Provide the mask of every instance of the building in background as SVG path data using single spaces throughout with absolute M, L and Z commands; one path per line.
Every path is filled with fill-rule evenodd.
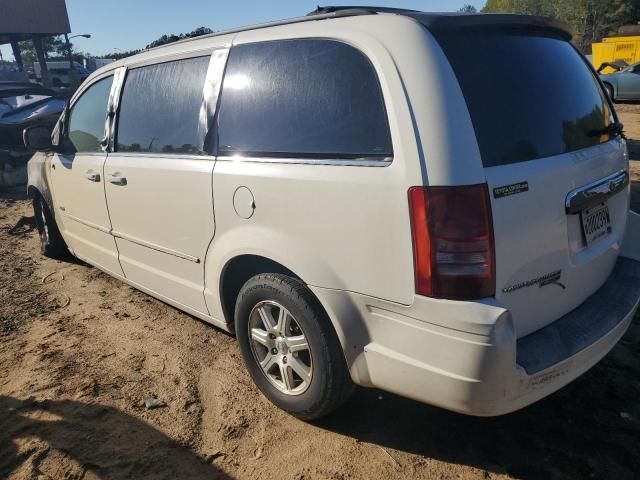
M 51 85 L 46 64 L 46 57 L 42 43 L 43 37 L 66 34 L 71 32 L 65 0 L 2 0 L 2 13 L 0 17 L 0 44 L 11 44 L 18 71 L 23 73 L 24 67 L 18 42 L 28 40 L 33 42 L 41 72 L 42 83 L 46 86 Z
M 93 71 L 115 61 L 115 59 L 111 58 L 98 58 L 93 57 L 89 58 L 85 58 L 83 61 L 83 67 L 90 71 Z

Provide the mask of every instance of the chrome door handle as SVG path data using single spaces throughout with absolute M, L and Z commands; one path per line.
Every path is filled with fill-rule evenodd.
M 89 180 L 93 182 L 100 182 L 100 174 L 95 172 L 91 170 L 90 170 L 85 173 L 85 177 Z
M 116 173 L 109 176 L 108 179 L 109 182 L 115 185 L 119 185 L 123 186 L 127 184 L 127 180 L 126 177 L 121 176 L 117 173 Z

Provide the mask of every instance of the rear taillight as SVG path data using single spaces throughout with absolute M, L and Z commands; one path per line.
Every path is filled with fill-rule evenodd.
M 494 252 L 493 232 L 487 184 L 446 187 L 411 187 L 408 192 L 412 229 L 416 293 L 429 297 L 467 300 L 487 297 L 495 295 Z

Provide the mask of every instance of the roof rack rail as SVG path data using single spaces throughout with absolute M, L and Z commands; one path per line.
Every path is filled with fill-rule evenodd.
M 405 13 L 424 13 L 417 10 L 390 7 L 368 6 L 317 6 L 316 10 L 308 13 L 307 16 L 323 15 L 330 13 L 336 13 L 354 11 L 364 11 L 370 14 L 383 13 L 396 13 L 400 14 Z
M 220 31 L 195 37 L 186 38 L 181 40 L 149 49 L 144 51 L 163 48 L 167 46 L 213 37 L 242 32 L 272 27 L 306 22 L 350 16 L 367 15 L 375 14 L 371 7 L 363 8 L 356 7 L 352 8 L 336 7 L 331 7 L 337 9 L 334 11 L 320 12 L 316 14 L 297 17 L 257 24 Z M 326 7 L 317 7 L 321 9 Z

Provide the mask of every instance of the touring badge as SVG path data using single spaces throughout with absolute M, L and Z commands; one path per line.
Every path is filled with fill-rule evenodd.
M 530 280 L 524 281 L 502 289 L 502 293 L 510 293 L 517 290 L 528 287 L 536 285 L 540 288 L 549 285 L 553 284 L 558 286 L 562 288 L 562 289 L 566 289 L 566 286 L 559 281 L 561 277 L 561 270 L 557 270 L 552 272 L 535 278 Z

